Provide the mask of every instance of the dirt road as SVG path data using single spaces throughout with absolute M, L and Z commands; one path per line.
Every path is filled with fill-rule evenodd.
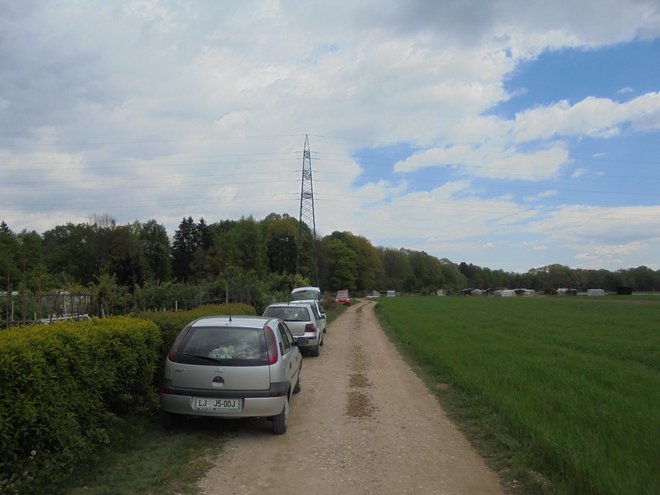
M 272 435 L 266 420 L 251 420 L 232 430 L 224 450 L 199 486 L 206 495 L 235 494 L 341 494 L 345 495 L 390 494 L 504 494 L 497 477 L 486 465 L 446 416 L 435 398 L 403 360 L 381 329 L 375 316 L 373 302 L 363 302 L 348 309 L 329 327 L 320 358 L 305 357 L 301 393 L 293 396 L 288 432 L 282 436 Z

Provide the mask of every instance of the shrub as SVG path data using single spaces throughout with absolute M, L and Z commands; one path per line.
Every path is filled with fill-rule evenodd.
M 158 329 L 152 322 L 125 317 L 76 322 L 64 322 L 46 326 L 36 325 L 0 332 L 0 493 L 35 493 L 52 491 L 52 486 L 65 478 L 76 468 L 92 461 L 101 447 L 110 443 L 114 426 L 123 419 L 153 409 L 156 397 L 153 385 L 154 372 L 157 365 L 161 339 Z

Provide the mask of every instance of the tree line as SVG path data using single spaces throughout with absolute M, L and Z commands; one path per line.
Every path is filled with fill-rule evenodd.
M 113 314 L 176 306 L 188 307 L 207 302 L 245 302 L 261 308 L 275 297 L 285 297 L 293 286 L 304 284 L 318 285 L 328 293 L 344 288 L 359 294 L 375 290 L 393 289 L 399 292 L 433 294 L 440 289 L 451 292 L 469 288 L 530 288 L 538 291 L 563 287 L 580 289 L 599 288 L 612 291 L 619 286 L 627 286 L 639 291 L 660 291 L 660 272 L 643 266 L 619 271 L 575 269 L 556 264 L 530 270 L 525 274 L 507 272 L 432 256 L 422 251 L 373 246 L 368 239 L 350 232 L 336 232 L 315 240 L 308 227 L 289 215 L 272 213 L 261 220 L 252 217 L 208 223 L 203 219 L 183 218 L 172 238 L 157 220 L 120 225 L 110 216 L 94 216 L 84 223 L 59 225 L 40 234 L 34 231 L 13 232 L 4 220 L 0 225 L 0 287 L 5 297 L 0 298 L 3 315 L 12 314 L 14 320 L 25 320 L 58 310 L 66 295 L 84 295 L 88 310 L 95 314 Z M 53 294 L 60 294 L 60 303 L 53 301 Z

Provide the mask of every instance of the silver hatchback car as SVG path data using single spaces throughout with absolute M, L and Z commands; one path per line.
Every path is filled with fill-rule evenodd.
M 224 418 L 253 417 L 266 417 L 272 420 L 272 429 L 275 434 L 284 434 L 288 428 L 289 401 L 292 394 L 301 391 L 302 356 L 286 323 L 277 318 L 267 317 L 215 316 L 202 318 L 191 322 L 180 332 L 166 359 L 163 382 L 159 390 L 161 413 L 166 422 L 171 422 L 183 416 L 210 416 Z M 305 340 L 298 339 L 299 344 L 306 344 Z

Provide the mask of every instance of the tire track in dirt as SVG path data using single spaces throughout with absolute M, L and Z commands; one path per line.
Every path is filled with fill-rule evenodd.
M 346 413 L 349 417 L 356 418 L 363 418 L 372 417 L 375 410 L 375 408 L 368 389 L 372 386 L 366 375 L 366 371 L 368 367 L 368 362 L 366 354 L 360 341 L 359 341 L 352 346 L 349 368 L 352 373 L 349 377 L 349 390 L 347 393 L 347 400 Z M 356 324 L 354 328 L 355 335 L 360 336 L 361 312 L 359 307 L 357 311 Z

